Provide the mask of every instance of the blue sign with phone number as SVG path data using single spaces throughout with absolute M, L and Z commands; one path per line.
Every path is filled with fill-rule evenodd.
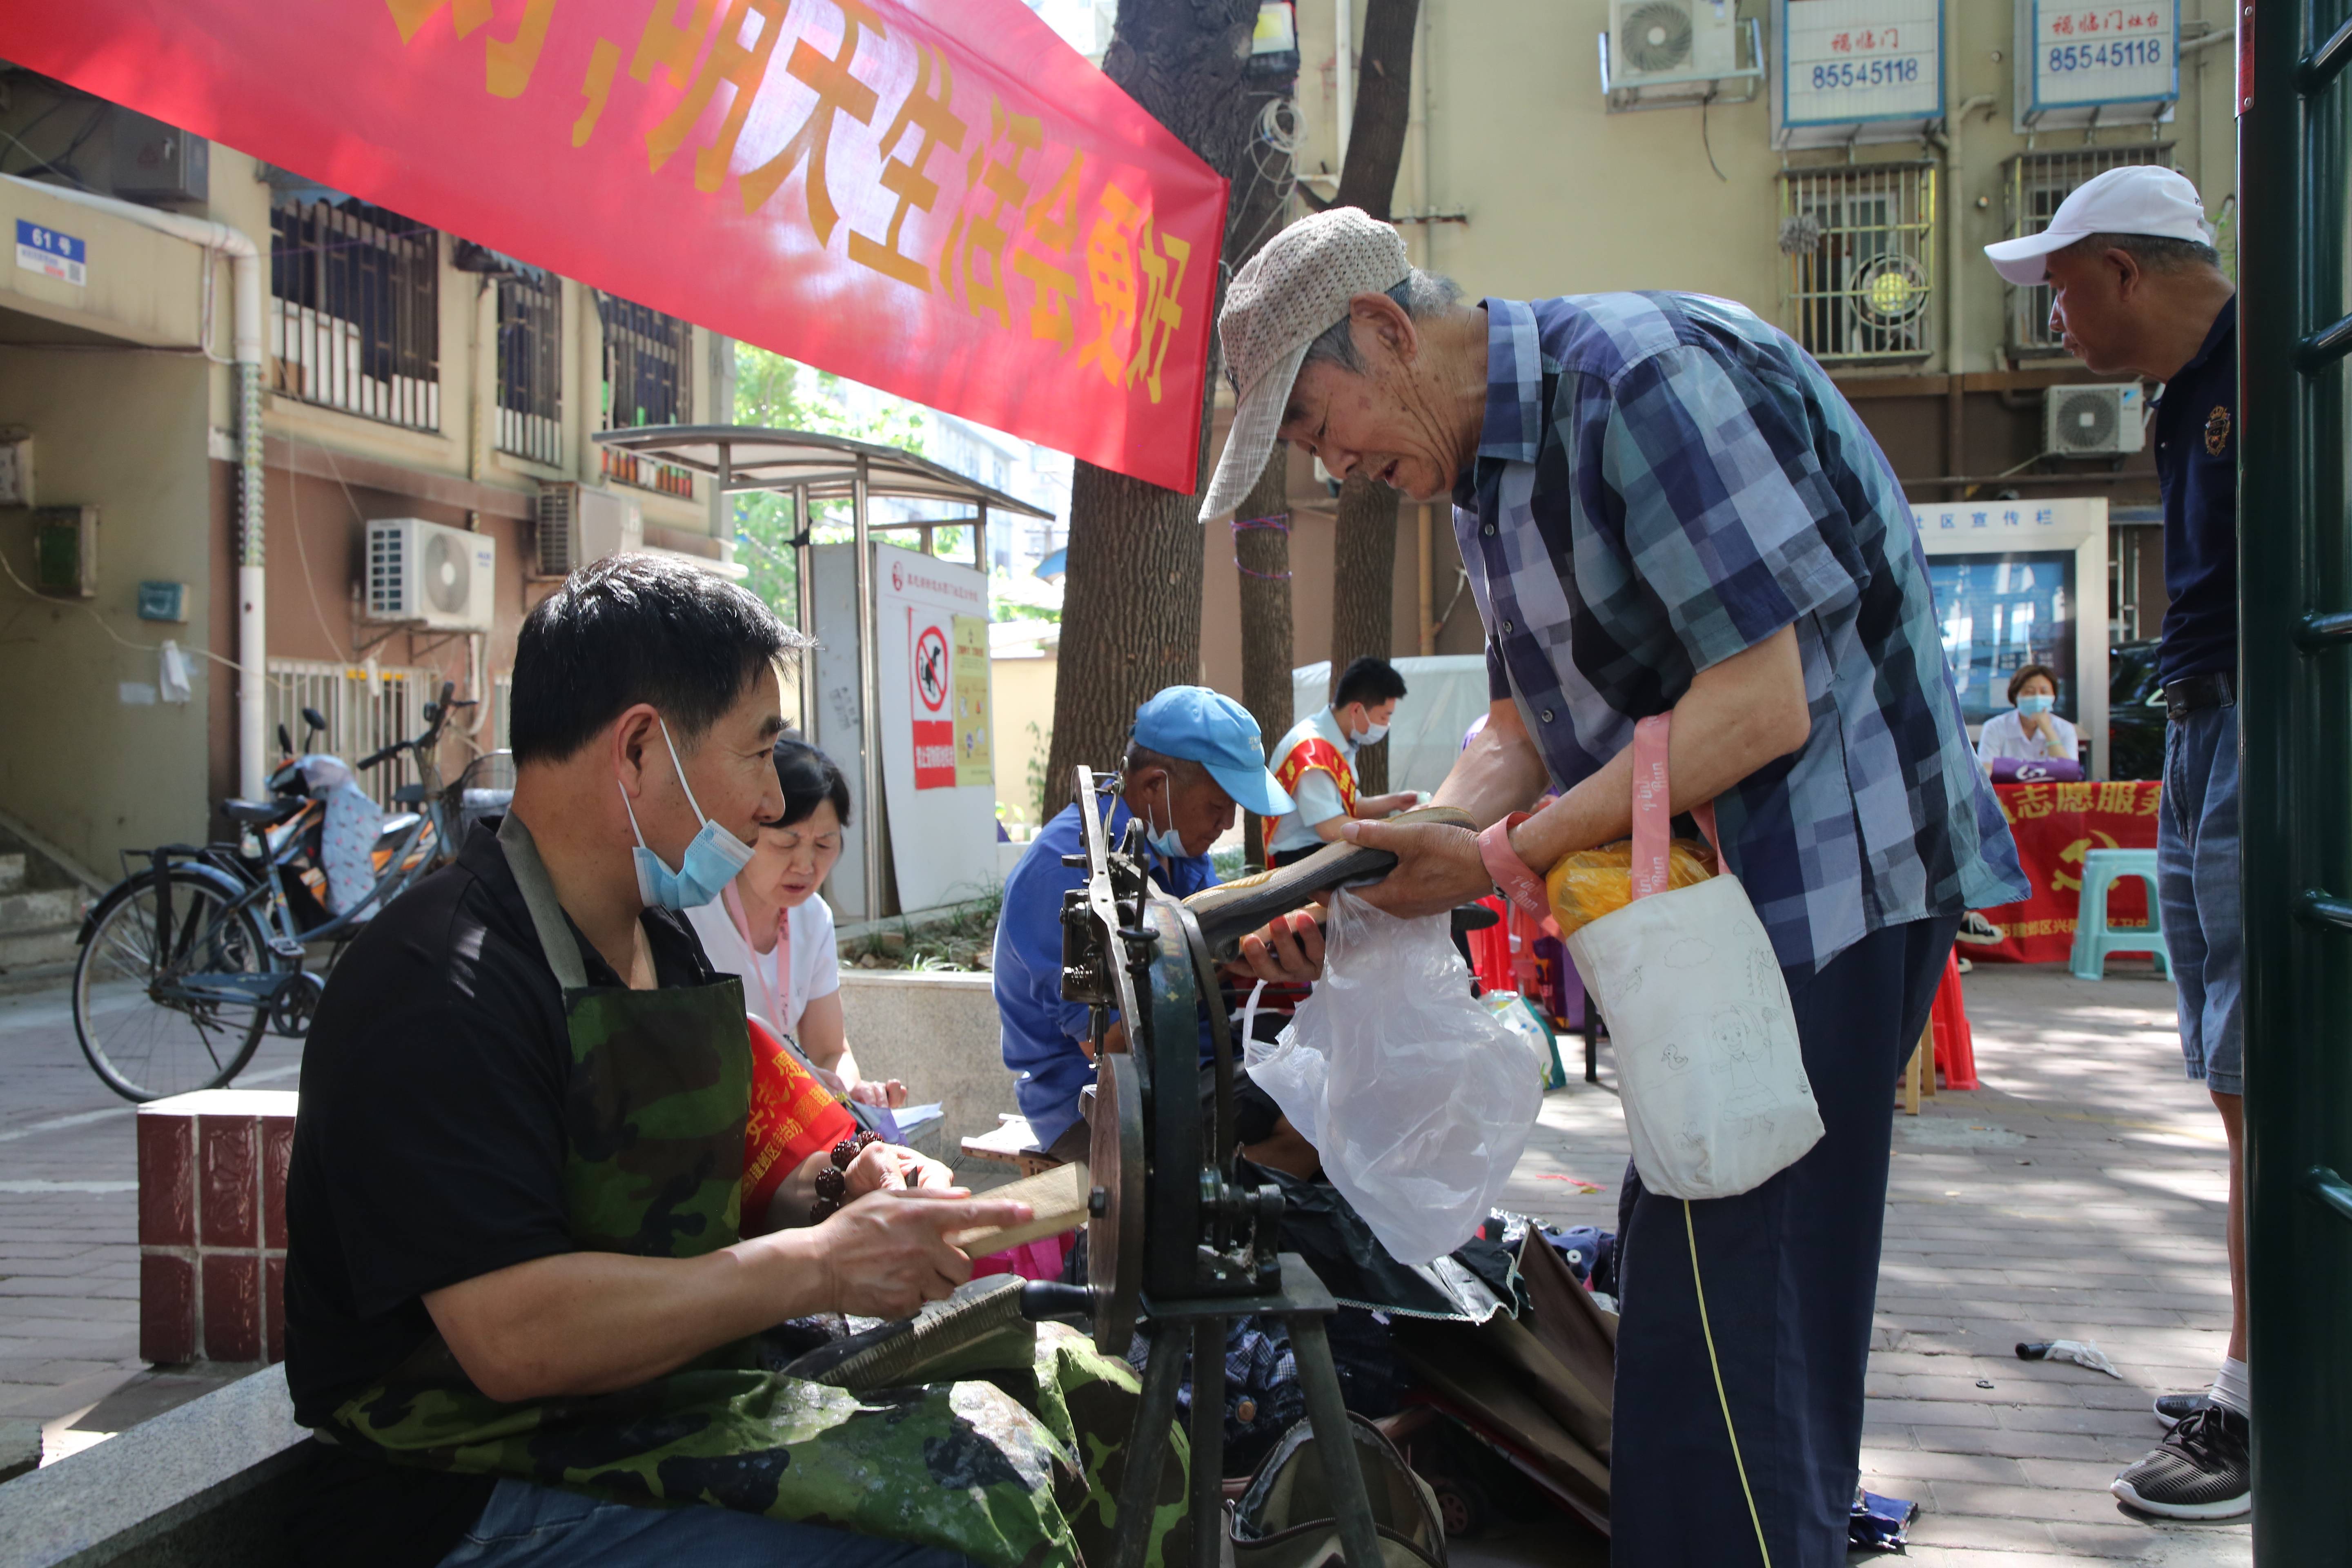
M 2075 44 L 2053 47 L 2048 49 L 2044 70 L 2053 73 L 2101 69 L 2123 69 L 2137 67 L 2161 65 L 2165 59 L 2163 40 L 2151 37 L 2095 44 Z

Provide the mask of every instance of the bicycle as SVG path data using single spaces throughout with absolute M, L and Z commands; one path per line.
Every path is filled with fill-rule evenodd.
M 476 704 L 453 701 L 453 681 L 425 710 L 425 730 L 415 738 L 394 742 L 352 765 L 362 773 L 406 752 L 415 758 L 420 781 L 396 789 L 372 852 L 376 881 L 341 914 L 331 914 L 320 900 L 328 884 L 318 861 L 326 796 L 310 793 L 284 725 L 277 736 L 289 759 L 268 777 L 272 799 L 224 801 L 222 814 L 240 829 L 237 840 L 123 851 L 124 879 L 94 903 L 81 927 L 72 986 L 73 1017 L 82 1051 L 101 1080 L 123 1098 L 139 1101 L 227 1084 L 250 1061 L 266 1033 L 297 1039 L 306 1036 L 325 981 L 306 964 L 310 947 L 331 942 L 326 970 L 371 915 L 454 856 L 465 825 L 504 805 L 508 793 L 470 787 L 503 753 L 479 756 L 446 789 L 434 754 L 451 713 Z M 307 742 L 327 728 L 324 718 L 306 707 Z

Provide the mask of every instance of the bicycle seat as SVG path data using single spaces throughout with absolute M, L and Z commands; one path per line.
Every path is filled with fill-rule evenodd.
M 397 787 L 392 794 L 392 802 L 398 805 L 413 805 L 422 804 L 425 798 L 425 788 L 422 783 L 410 783 Z
M 255 800 L 230 799 L 221 802 L 221 814 L 230 821 L 249 826 L 267 826 L 278 822 L 303 805 L 302 800 Z

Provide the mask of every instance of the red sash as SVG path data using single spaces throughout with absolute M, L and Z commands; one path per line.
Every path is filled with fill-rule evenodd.
M 859 1130 L 854 1117 L 818 1079 L 811 1076 L 757 1016 L 747 1019 L 752 1055 L 752 1076 L 750 1112 L 746 1129 L 742 1199 L 747 1232 L 763 1227 L 766 1209 L 782 1183 L 811 1155 L 827 1151 Z
M 1355 816 L 1359 791 L 1349 764 L 1343 751 L 1320 736 L 1311 734 L 1291 747 L 1274 772 L 1276 781 L 1286 791 L 1295 793 L 1297 784 L 1308 773 L 1321 771 L 1331 776 L 1339 789 L 1344 810 L 1350 818 Z M 1275 819 L 1265 820 L 1265 832 L 1270 837 L 1275 829 Z

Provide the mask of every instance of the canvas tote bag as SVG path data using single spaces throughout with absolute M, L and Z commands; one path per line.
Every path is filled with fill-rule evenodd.
M 1600 1001 L 1616 1052 L 1622 1096 L 1636 1167 L 1646 1189 L 1684 1199 L 1714 1199 L 1749 1191 L 1798 1159 L 1822 1135 L 1823 1126 L 1804 1069 L 1790 997 L 1771 943 L 1740 882 L 1725 868 L 1707 880 L 1669 890 L 1668 714 L 1640 721 L 1633 742 L 1632 900 L 1570 934 L 1566 943 L 1586 984 Z M 1693 812 L 1724 868 L 1711 803 Z

